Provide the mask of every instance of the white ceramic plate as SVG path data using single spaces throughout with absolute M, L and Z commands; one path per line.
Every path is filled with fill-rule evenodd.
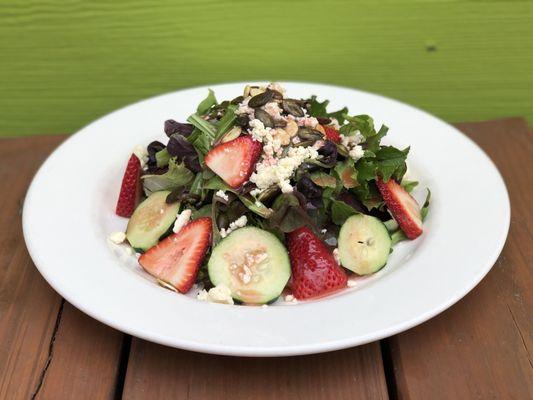
M 249 356 L 275 356 L 317 353 L 359 345 L 398 333 L 425 321 L 449 307 L 471 290 L 488 272 L 496 260 L 504 244 L 508 230 L 510 215 L 508 195 L 502 178 L 490 159 L 470 140 L 451 126 L 420 110 L 390 99 L 352 89 L 305 83 L 286 83 L 288 94 L 293 97 L 306 97 L 315 93 L 321 99 L 331 99 L 331 110 L 347 105 L 352 113 L 369 114 L 375 118 L 376 124 L 385 123 L 391 128 L 385 141 L 400 147 L 412 146 L 408 161 L 410 177 L 420 181 L 419 200 L 425 187 L 431 187 L 432 202 L 423 237 L 413 242 L 404 242 L 396 246 L 387 266 L 375 275 L 338 295 L 316 301 L 291 305 L 283 304 L 262 308 L 205 303 L 160 287 L 138 267 L 134 256 L 121 255 L 124 249 L 110 247 L 106 239 L 110 232 L 125 229 L 127 221 L 113 214 L 125 162 L 135 145 L 165 138 L 162 128 L 164 120 L 171 118 L 183 121 L 207 93 L 207 87 L 188 89 L 145 100 L 112 113 L 92 123 L 68 139 L 48 158 L 35 177 L 26 197 L 23 216 L 24 236 L 31 255 L 38 269 L 52 287 L 71 303 L 89 315 L 115 328 L 144 339 L 174 347 L 209 353 Z M 241 93 L 244 83 L 211 85 L 219 99 L 233 98 Z

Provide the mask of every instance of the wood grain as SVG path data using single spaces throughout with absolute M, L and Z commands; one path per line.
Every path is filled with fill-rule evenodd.
M 36 399 L 113 399 L 116 391 L 119 368 L 121 347 L 124 334 L 100 323 L 75 308 L 66 302 L 55 338 L 53 356 Z
M 21 219 L 21 206 L 29 182 L 35 171 L 49 153 L 63 139 L 59 137 L 41 137 L 30 140 L 0 139 L 0 323 L 0 388 L 0 399 L 27 399 L 35 392 L 40 382 L 42 372 L 47 364 L 50 348 L 50 342 L 53 335 L 61 299 L 48 285 L 36 270 L 29 256 L 22 236 Z
M 345 85 L 388 95 L 424 108 L 447 120 L 467 120 L 523 115 L 533 122 L 533 26 L 533 1 L 390 0 L 385 2 L 332 0 L 325 5 L 321 0 L 252 2 L 240 0 L 166 0 L 155 3 L 145 0 L 107 2 L 10 0 L 0 3 L 0 135 L 71 132 L 111 110 L 149 96 L 186 87 L 216 82 L 258 80 L 305 80 Z
M 0 399 L 27 399 L 33 397 L 45 399 L 112 399 L 115 393 L 123 334 L 99 323 L 67 304 L 63 305 L 61 298 L 48 286 L 36 269 L 27 252 L 21 229 L 21 206 L 28 185 L 35 171 L 45 158 L 64 138 L 59 136 L 45 136 L 23 139 L 0 139 L 0 230 Z
M 320 400 L 367 399 L 388 399 L 379 345 L 375 343 L 347 350 L 318 355 L 282 358 L 269 358 L 257 359 L 204 355 L 165 347 L 134 338 L 132 345 L 124 389 L 124 398 L 129 400 L 140 399 L 159 399 L 176 398 L 192 400 L 209 399 L 231 400 L 252 399 L 271 400 L 298 399 Z
M 490 155 L 500 170 L 506 182 L 510 196 L 512 215 L 509 237 L 500 258 L 484 280 L 460 302 L 436 318 L 422 325 L 390 339 L 398 397 L 402 399 L 448 399 L 452 398 L 507 399 L 533 399 L 533 296 L 531 292 L 533 285 L 533 249 L 531 200 L 533 196 L 532 176 L 533 136 L 522 119 L 506 120 L 472 124 L 458 124 L 459 128 L 468 134 Z

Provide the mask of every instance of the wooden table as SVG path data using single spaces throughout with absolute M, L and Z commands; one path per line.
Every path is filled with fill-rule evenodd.
M 111 398 L 142 399 L 388 399 L 533 399 L 532 338 L 533 334 L 532 215 L 530 204 L 533 194 L 533 154 L 532 135 L 523 119 L 514 118 L 489 122 L 457 124 L 459 128 L 476 141 L 493 159 L 504 176 L 511 198 L 512 216 L 509 237 L 501 256 L 486 278 L 460 302 L 434 319 L 399 335 L 360 347 L 319 355 L 271 359 L 252 359 L 205 355 L 165 347 L 131 337 L 97 322 L 74 308 L 51 289 L 36 270 L 28 254 L 22 237 L 20 212 L 25 192 L 32 176 L 47 155 L 63 140 L 64 136 L 0 139 L 0 399 L 106 399 Z

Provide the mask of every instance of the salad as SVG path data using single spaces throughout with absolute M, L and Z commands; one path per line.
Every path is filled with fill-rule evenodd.
M 347 108 L 332 112 L 328 110 L 328 100 L 320 101 L 315 96 L 305 99 L 290 98 L 280 84 L 271 83 L 264 86 L 246 86 L 242 95 L 219 103 L 211 90 L 186 122 L 166 120 L 163 127 L 169 142 L 152 141 L 148 146 L 136 146 L 127 163 L 116 207 L 116 214 L 129 219 L 126 231 L 111 234 L 109 239 L 116 244 L 126 243 L 137 253 L 139 265 L 163 286 L 180 293 L 193 292 L 199 300 L 222 303 L 266 306 L 283 296 L 285 300 L 294 302 L 326 296 L 352 285 L 354 277 L 373 274 L 385 266 L 394 245 L 403 240 L 414 240 L 423 233 L 422 223 L 428 211 L 430 192 L 421 208 L 410 193 L 418 183 L 405 179 L 408 148 L 400 149 L 380 143 L 389 129 L 384 125 L 377 129 L 369 115 L 350 115 Z

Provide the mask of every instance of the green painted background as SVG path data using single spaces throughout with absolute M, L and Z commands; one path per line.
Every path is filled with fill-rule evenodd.
M 0 136 L 72 132 L 95 118 L 116 108 L 152 95 L 194 85 L 237 80 L 307 80 L 345 85 L 385 94 L 424 108 L 449 121 L 470 120 L 520 115 L 533 122 L 533 3 L 529 1 L 404 0 L 368 1 L 231 1 L 227 0 L 199 1 L 48 1 L 26 0 L 22 1 L 0 1 Z

